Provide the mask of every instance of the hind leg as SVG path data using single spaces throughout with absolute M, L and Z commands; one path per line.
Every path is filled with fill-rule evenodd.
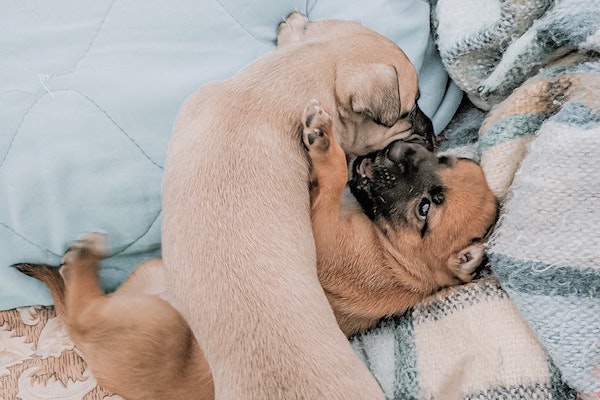
M 301 41 L 304 35 L 304 31 L 308 23 L 307 17 L 299 12 L 293 12 L 280 23 L 277 29 L 277 46 L 280 47 L 292 43 Z
M 77 337 L 78 331 L 84 332 L 89 328 L 88 324 L 94 323 L 99 308 L 105 302 L 105 294 L 99 284 L 98 277 L 99 262 L 106 252 L 106 236 L 98 233 L 91 233 L 72 243 L 62 258 L 60 272 L 64 280 L 65 288 L 66 321 L 73 336 Z
M 66 285 L 67 325 L 71 336 L 81 350 L 99 384 L 129 400 L 145 399 L 212 399 L 214 390 L 209 369 L 202 352 L 185 320 L 170 304 L 160 298 L 164 285 L 160 260 L 149 261 L 137 267 L 133 274 L 113 294 L 105 295 L 99 285 L 97 274 L 100 260 L 105 253 L 106 243 L 105 235 L 90 234 L 73 243 L 64 255 L 61 270 Z

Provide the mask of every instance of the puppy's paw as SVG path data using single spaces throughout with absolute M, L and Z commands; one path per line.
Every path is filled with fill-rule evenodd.
M 449 267 L 456 277 L 465 283 L 470 282 L 473 278 L 478 268 L 481 264 L 484 258 L 485 252 L 485 247 L 483 243 L 475 243 L 468 246 L 455 255 L 449 261 Z
M 277 32 L 277 47 L 290 43 L 297 42 L 301 40 L 308 21 L 307 17 L 301 13 L 296 11 L 290 14 L 278 25 Z
M 304 144 L 309 151 L 314 149 L 320 151 L 325 152 L 329 149 L 330 143 L 330 136 L 332 132 L 332 120 L 329 114 L 324 111 L 320 103 L 316 100 L 312 100 L 305 110 L 302 117 L 303 129 L 303 140 Z
M 107 243 L 107 236 L 102 233 L 91 233 L 86 235 L 85 235 L 80 239 L 70 244 L 61 261 L 62 266 L 79 263 L 86 261 L 90 261 L 97 262 L 106 255 L 108 246 Z

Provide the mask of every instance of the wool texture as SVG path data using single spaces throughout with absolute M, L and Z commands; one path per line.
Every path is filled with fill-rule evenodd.
M 501 205 L 499 221 L 488 243 L 488 273 L 469 284 L 442 290 L 403 314 L 384 319 L 375 329 L 352 338 L 354 349 L 373 372 L 389 399 L 600 399 L 600 0 L 432 0 L 432 26 L 443 64 L 467 98 L 440 138 L 442 152 L 480 161 L 490 185 Z
M 432 19 L 442 60 L 452 77 L 477 107 L 489 111 L 480 128 L 476 147 L 489 184 L 502 205 L 500 220 L 489 243 L 488 253 L 492 270 L 569 385 L 577 390 L 582 398 L 600 399 L 600 0 L 570 0 L 486 1 L 486 11 L 465 12 L 452 0 L 433 1 Z
M 480 279 L 468 284 L 443 290 L 403 314 L 392 316 L 381 321 L 376 328 L 352 338 L 351 343 L 357 354 L 370 369 L 382 387 L 387 398 L 401 400 L 462 399 L 495 400 L 500 399 L 523 400 L 537 399 L 544 400 L 576 400 L 577 393 L 564 383 L 560 371 L 553 362 L 506 292 L 500 286 L 498 280 L 487 271 Z

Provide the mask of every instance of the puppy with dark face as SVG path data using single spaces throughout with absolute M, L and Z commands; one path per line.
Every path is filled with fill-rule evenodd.
M 496 199 L 488 186 L 481 168 L 471 160 L 436 156 L 420 145 L 396 140 L 383 149 L 357 158 L 352 165 L 353 173 L 349 185 L 352 193 L 360 205 L 360 209 L 342 208 L 341 203 L 348 172 L 344 153 L 336 141 L 330 116 L 315 102 L 307 107 L 304 116 L 304 140 L 312 165 L 311 179 L 312 223 L 317 252 L 319 278 L 342 330 L 348 335 L 370 327 L 384 316 L 403 311 L 442 287 L 470 281 L 483 258 L 484 238 L 495 220 L 497 211 Z
M 302 115 L 303 138 L 312 162 L 311 216 L 317 254 L 317 274 L 342 331 L 348 335 L 369 327 L 385 315 L 405 310 L 440 287 L 470 280 L 483 255 L 482 240 L 495 218 L 495 202 L 478 165 L 470 161 L 435 156 L 420 145 L 396 140 L 382 150 L 355 159 L 350 187 L 360 204 L 360 209 L 342 208 L 340 202 L 347 179 L 346 155 L 334 137 L 332 120 L 319 103 L 311 102 Z M 163 270 L 160 260 L 145 261 L 113 294 L 105 295 L 99 285 L 97 273 L 100 260 L 107 251 L 106 238 L 99 234 L 90 234 L 73 243 L 63 258 L 60 270 L 43 265 L 25 264 L 15 265 L 20 271 L 43 281 L 50 289 L 58 315 L 65 323 L 71 337 L 83 354 L 98 382 L 127 399 L 212 399 L 215 395 L 214 381 L 206 359 L 190 327 L 178 311 L 161 294 L 165 293 Z
M 313 97 L 319 99 L 329 112 L 340 145 L 348 155 L 363 155 L 382 148 L 397 139 L 428 144 L 433 136 L 428 121 L 416 106 L 418 94 L 417 70 L 394 42 L 354 22 L 335 20 L 309 22 L 296 12 L 279 26 L 278 48 L 244 68 L 229 79 L 205 85 L 185 101 L 176 120 L 165 168 L 163 187 L 162 251 L 169 287 L 201 345 L 212 371 L 217 398 L 356 399 L 384 398 L 377 382 L 358 358 L 337 325 L 335 316 L 319 283 L 307 185 L 309 166 L 300 140 L 302 112 Z

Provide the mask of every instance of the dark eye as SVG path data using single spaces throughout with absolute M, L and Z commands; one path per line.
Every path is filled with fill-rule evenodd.
M 430 209 L 431 203 L 429 199 L 425 198 L 423 198 L 418 205 L 416 210 L 417 216 L 420 220 L 426 220 Z

